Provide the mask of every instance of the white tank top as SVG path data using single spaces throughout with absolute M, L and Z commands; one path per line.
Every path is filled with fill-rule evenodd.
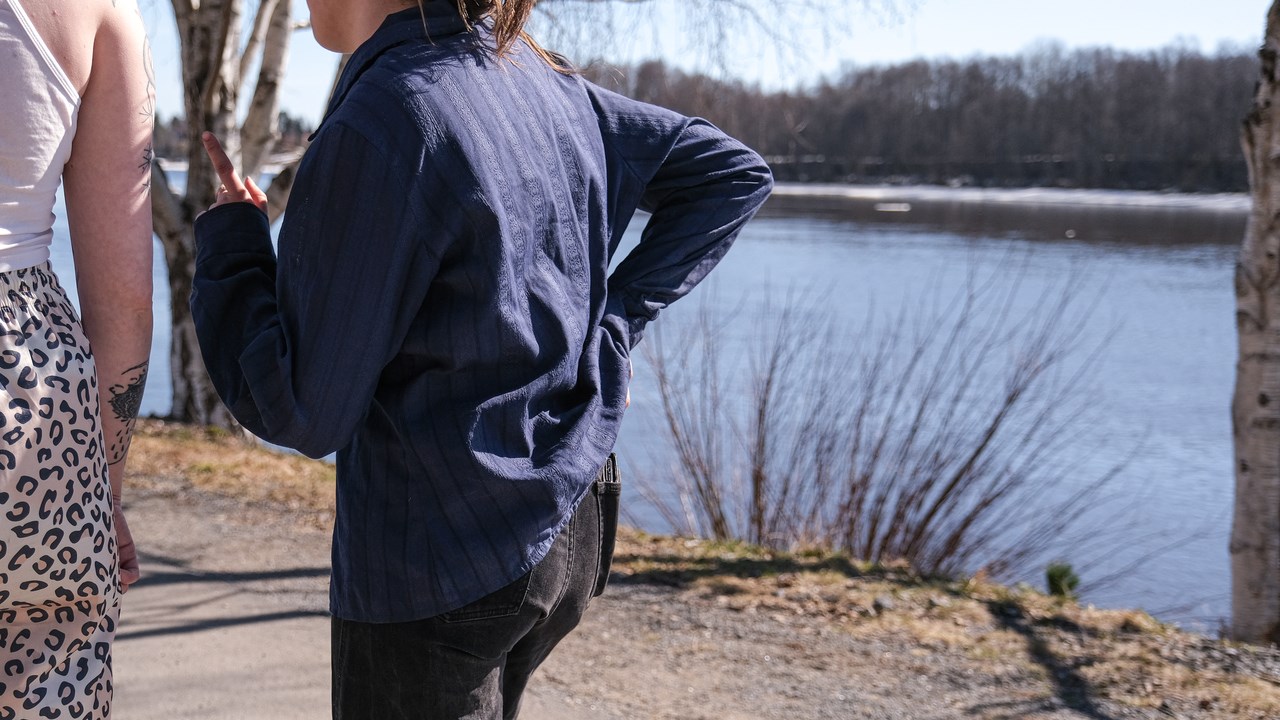
M 80 101 L 78 92 L 39 35 L 18 0 L 0 0 L 0 272 L 38 265 L 48 259 L 54 219 L 53 209 L 64 166 L 70 156 Z

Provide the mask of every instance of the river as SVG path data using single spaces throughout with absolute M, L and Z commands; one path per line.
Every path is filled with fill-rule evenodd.
M 709 286 L 666 311 L 658 323 L 667 338 L 697 320 L 699 303 L 709 303 L 713 315 L 732 319 L 731 335 L 749 338 L 754 304 L 766 296 L 776 304 L 798 296 L 821 297 L 839 322 L 854 326 L 870 314 L 888 314 L 923 298 L 947 297 L 975 277 L 1017 285 L 1015 305 L 1030 307 L 1069 276 L 1092 309 L 1076 345 L 1099 352 L 1079 392 L 1088 394 L 1087 423 L 1066 442 L 1073 465 L 1060 492 L 1120 467 L 1110 493 L 1084 519 L 1116 544 L 1104 552 L 1075 556 L 1071 538 L 1064 537 L 1060 556 L 1075 563 L 1084 600 L 1101 606 L 1142 607 L 1162 618 L 1211 633 L 1229 613 L 1228 539 L 1233 487 L 1229 407 L 1236 350 L 1232 274 L 1247 205 L 1241 196 L 1197 196 L 1085 191 L 986 191 L 938 188 L 860 188 L 782 186 L 713 275 Z M 645 479 L 661 492 L 670 462 L 655 380 L 643 353 L 637 353 L 632 406 L 618 447 L 625 475 Z M 164 414 L 169 410 L 166 272 L 156 252 L 156 334 L 143 413 Z M 53 262 L 72 292 L 71 260 L 60 206 Z M 630 518 L 657 532 L 665 529 L 659 515 L 633 495 Z M 624 245 L 638 241 L 641 219 L 629 229 Z M 1025 579 L 1039 586 L 1043 581 L 1033 573 Z M 1089 582 L 1111 575 L 1104 585 Z

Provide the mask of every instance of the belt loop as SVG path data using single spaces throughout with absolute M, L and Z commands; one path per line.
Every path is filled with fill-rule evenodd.
M 621 479 L 617 468 L 616 455 L 611 453 L 608 457 L 604 466 L 602 469 L 596 482 L 596 493 L 602 495 L 617 495 L 621 494 Z

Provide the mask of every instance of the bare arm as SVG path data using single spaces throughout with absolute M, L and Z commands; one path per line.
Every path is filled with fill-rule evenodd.
M 118 500 L 122 490 L 124 465 L 146 377 L 152 328 L 152 234 L 149 187 L 154 113 L 154 86 L 149 46 L 134 0 L 118 0 L 113 4 L 102 3 L 102 20 L 93 43 L 92 64 L 84 90 L 72 153 L 64 172 L 67 211 L 84 329 L 93 349 L 98 376 L 104 440 L 113 494 Z M 121 552 L 126 583 L 129 575 L 123 546 Z

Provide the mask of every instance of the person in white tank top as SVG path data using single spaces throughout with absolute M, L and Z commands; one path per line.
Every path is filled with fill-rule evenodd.
M 0 511 L 0 718 L 110 718 L 112 701 L 111 650 L 123 592 L 140 577 L 136 554 L 121 503 L 125 461 L 147 371 L 152 319 L 151 143 L 154 108 L 154 85 L 145 33 L 135 0 L 0 0 Z M 63 185 L 81 310 L 68 301 L 49 259 L 55 192 Z

